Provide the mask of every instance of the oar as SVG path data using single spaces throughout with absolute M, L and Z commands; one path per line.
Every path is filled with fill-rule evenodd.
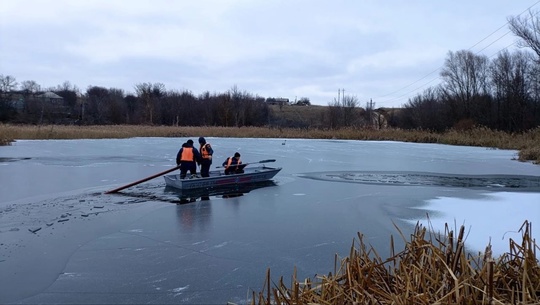
M 274 162 L 277 160 L 273 159 L 266 159 L 268 160 L 263 160 L 256 162 L 252 162 L 248 163 L 236 164 L 230 166 L 246 166 L 252 164 L 267 163 Z M 224 168 L 224 166 L 218 166 L 215 168 Z
M 115 189 L 107 191 L 105 194 L 110 194 L 115 193 L 126 188 L 136 185 L 155 178 L 163 175 L 178 169 L 181 167 L 179 166 L 177 166 L 173 168 L 156 174 L 140 180 L 134 182 Z

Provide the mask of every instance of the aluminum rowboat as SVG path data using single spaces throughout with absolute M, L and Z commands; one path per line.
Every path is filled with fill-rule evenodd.
M 275 168 L 263 166 L 261 167 L 248 167 L 244 168 L 244 173 L 225 175 L 223 170 L 219 171 L 209 171 L 209 177 L 199 177 L 201 176 L 192 177 L 188 174 L 185 179 L 180 179 L 180 174 L 168 175 L 164 176 L 165 181 L 167 186 L 183 190 L 205 188 L 218 187 L 265 181 L 272 179 L 282 168 Z

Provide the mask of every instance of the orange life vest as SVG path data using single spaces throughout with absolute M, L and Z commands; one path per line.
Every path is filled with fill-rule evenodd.
M 191 147 L 183 147 L 181 157 L 181 161 L 194 161 L 194 157 L 193 148 Z
M 200 146 L 200 150 L 201 156 L 203 159 L 212 159 L 212 155 L 210 154 L 209 153 L 208 148 L 207 150 L 208 143 L 205 144 Z
M 233 159 L 236 159 L 233 157 L 229 157 L 228 160 L 226 168 L 227 169 L 232 165 Z M 238 159 L 235 163 L 234 165 L 240 165 L 242 163 L 240 159 Z

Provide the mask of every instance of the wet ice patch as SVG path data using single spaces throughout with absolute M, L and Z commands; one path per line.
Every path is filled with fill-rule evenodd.
M 420 172 L 395 172 L 373 171 L 366 172 L 358 171 L 351 172 L 345 171 L 337 171 L 335 172 L 319 172 L 299 174 L 300 177 L 317 180 L 339 182 L 366 184 L 388 185 L 409 186 L 429 186 L 452 187 L 479 188 L 508 189 L 540 189 L 540 176 L 510 175 L 469 175 Z
M 175 288 L 170 291 L 174 293 L 179 293 L 189 288 L 189 285 L 187 285 L 187 286 Z
M 227 245 L 228 243 L 229 242 L 224 242 L 222 243 L 221 243 L 217 245 L 216 245 L 212 248 L 221 248 Z
M 174 297 L 181 295 L 183 292 L 185 290 L 189 288 L 189 285 L 187 285 L 187 286 L 175 288 L 171 290 L 170 291 L 174 293 Z

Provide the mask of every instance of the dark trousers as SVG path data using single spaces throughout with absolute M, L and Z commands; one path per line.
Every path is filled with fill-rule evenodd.
M 225 174 L 228 175 L 233 174 L 237 174 L 244 173 L 244 170 L 239 168 L 238 166 L 231 165 L 229 168 L 225 169 Z
M 202 177 L 209 177 L 209 173 L 210 167 L 212 163 L 212 160 L 207 159 L 203 159 L 200 164 L 201 166 L 200 172 Z
M 185 178 L 188 171 L 190 171 L 191 176 L 196 174 L 196 162 L 192 161 L 181 161 L 180 166 L 180 178 L 183 179 Z

